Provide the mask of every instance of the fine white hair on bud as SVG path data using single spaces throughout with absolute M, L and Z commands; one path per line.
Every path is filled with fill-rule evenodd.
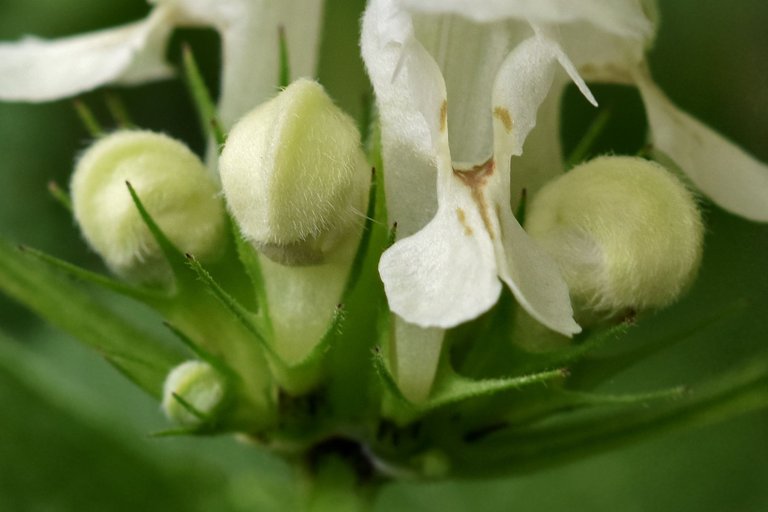
M 179 249 L 209 261 L 220 255 L 225 244 L 226 228 L 225 212 L 216 183 L 198 157 L 183 144 L 163 134 L 148 131 L 127 130 L 116 132 L 100 139 L 87 149 L 78 161 L 71 183 L 72 200 L 75 217 L 87 242 L 101 256 L 112 271 L 123 277 L 144 282 L 167 282 L 170 277 L 170 268 L 153 236 L 143 221 L 127 187 L 129 182 L 147 210 L 166 235 Z
M 196 427 L 215 417 L 220 410 L 225 400 L 227 389 L 224 377 L 208 363 L 194 360 L 185 362 L 175 367 L 168 375 L 164 384 L 162 404 L 162 409 L 168 418 L 178 424 L 190 427 Z
M 251 111 L 235 125 L 228 136 L 219 164 L 222 186 L 227 203 L 245 238 L 267 257 L 279 263 L 290 265 L 317 264 L 349 234 L 357 231 L 354 227 L 362 221 L 366 206 L 370 172 L 360 145 L 360 136 L 353 120 L 338 108 L 318 83 L 303 78 L 290 85 L 274 98 Z
M 664 307 L 675 301 L 694 279 L 701 259 L 704 228 L 694 195 L 675 177 L 658 163 L 635 157 L 606 156 L 584 163 L 546 185 L 534 198 L 527 213 L 526 230 L 550 253 L 560 266 L 570 290 L 578 318 L 583 323 L 633 310 Z

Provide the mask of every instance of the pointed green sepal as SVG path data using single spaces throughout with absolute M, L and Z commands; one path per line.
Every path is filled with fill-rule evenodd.
M 291 77 L 289 53 L 286 34 L 284 25 L 280 25 L 278 28 L 279 54 L 279 79 L 278 88 L 283 89 L 291 83 Z
M 141 288 L 116 280 L 108 276 L 87 270 L 33 248 L 25 246 L 18 246 L 22 253 L 28 254 L 67 275 L 73 278 L 89 283 L 93 284 L 102 288 L 133 299 L 138 300 L 152 306 L 156 306 L 161 302 L 168 300 L 166 295 L 155 290 L 145 288 Z
M 165 234 L 146 209 L 138 195 L 130 182 L 125 182 L 133 201 L 142 219 L 160 248 L 166 260 L 170 266 L 177 288 L 182 288 L 193 282 L 193 276 L 190 272 L 186 264 L 186 257 L 173 243 Z
M 78 117 L 88 133 L 93 138 L 97 138 L 103 134 L 104 132 L 103 128 L 92 111 L 82 99 L 75 99 L 73 102 L 73 106 Z
M 105 91 L 104 96 L 104 101 L 109 112 L 117 126 L 122 129 L 132 129 L 137 126 L 132 121 L 127 109 L 119 94 L 114 91 Z
M 563 369 L 548 370 L 540 372 L 504 378 L 484 379 L 469 379 L 458 374 L 451 368 L 447 357 L 442 358 L 428 399 L 421 403 L 414 403 L 410 401 L 403 395 L 398 386 L 386 363 L 380 350 L 375 350 L 374 355 L 374 365 L 385 388 L 395 400 L 388 403 L 389 409 L 388 413 L 398 422 L 407 423 L 436 409 L 479 397 L 490 396 L 503 392 L 518 389 L 537 384 L 541 384 L 567 377 L 567 372 Z
M 205 83 L 193 54 L 189 46 L 185 45 L 182 50 L 182 62 L 185 79 L 188 89 L 197 110 L 201 125 L 201 128 L 204 136 L 211 135 L 219 146 L 223 146 L 226 141 L 226 136 L 222 128 L 222 125 L 218 118 L 217 112 L 210 93 Z
M 73 208 L 71 198 L 69 194 L 64 190 L 60 186 L 57 182 L 52 180 L 48 182 L 47 189 L 52 198 L 55 200 L 71 214 L 73 213 Z

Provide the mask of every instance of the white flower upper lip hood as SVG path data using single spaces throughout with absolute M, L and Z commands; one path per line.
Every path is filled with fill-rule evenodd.
M 278 26 L 284 26 L 290 51 L 292 73 L 296 76 L 314 76 L 324 0 L 155 0 L 155 7 L 146 19 L 124 26 L 55 40 L 27 38 L 15 43 L 0 43 L 0 100 L 41 102 L 72 96 L 109 83 L 128 84 L 149 81 L 169 76 L 172 71 L 165 63 L 166 46 L 172 30 L 178 26 L 210 26 L 218 31 L 222 40 L 223 57 L 221 95 L 219 103 L 219 114 L 224 125 L 230 127 L 242 114 L 276 93 L 279 69 Z
M 389 219 L 397 223 L 400 240 L 384 254 L 379 268 L 392 310 L 405 320 L 423 327 L 451 327 L 481 314 L 496 302 L 503 279 L 526 311 L 549 328 L 568 335 L 579 331 L 572 319 L 567 290 L 556 268 L 526 235 L 510 211 L 523 187 L 532 192 L 561 170 L 557 110 L 567 74 L 554 74 L 558 62 L 589 100 L 593 100 L 581 77 L 637 85 L 645 101 L 655 145 L 674 159 L 701 190 L 725 208 L 751 219 L 768 220 L 768 174 L 766 167 L 674 107 L 655 86 L 645 70 L 644 54 L 656 30 L 640 0 L 525 1 L 415 0 L 371 0 L 364 16 L 361 44 L 363 56 L 376 93 L 381 120 Z M 485 177 L 480 181 L 466 179 L 471 175 Z M 474 175 L 459 171 L 475 167 Z

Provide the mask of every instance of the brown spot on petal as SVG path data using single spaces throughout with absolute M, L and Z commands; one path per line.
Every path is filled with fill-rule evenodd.
M 470 169 L 466 170 L 460 170 L 454 169 L 454 175 L 458 177 L 466 186 L 470 188 L 472 198 L 477 206 L 486 229 L 491 239 L 495 240 L 495 234 L 488 209 L 488 205 L 483 190 L 484 186 L 488 179 L 493 173 L 495 169 L 495 164 L 493 158 L 489 158 L 485 163 L 474 166 Z
M 510 113 L 506 108 L 502 107 L 494 107 L 494 116 L 499 119 L 502 123 L 507 133 L 512 133 L 513 122 Z
M 440 110 L 440 132 L 445 132 L 447 125 L 447 119 L 448 109 L 447 100 L 443 100 Z
M 464 234 L 467 236 L 472 236 L 473 232 L 472 228 L 467 224 L 466 215 L 462 208 L 457 208 L 456 211 L 457 217 L 460 223 L 464 229 Z

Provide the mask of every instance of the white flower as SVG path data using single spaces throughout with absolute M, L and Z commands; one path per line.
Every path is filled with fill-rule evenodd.
M 545 145 L 558 137 L 557 104 L 566 80 L 552 78 L 558 62 L 589 100 L 595 103 L 580 77 L 637 84 L 646 104 L 654 142 L 686 171 L 695 184 L 721 206 L 751 219 L 768 220 L 768 174 L 766 167 L 677 109 L 663 95 L 647 75 L 643 53 L 653 37 L 653 24 L 639 0 L 528 1 L 408 0 L 373 0 L 365 15 L 362 42 L 363 54 L 376 91 L 381 113 L 389 213 L 402 237 L 382 258 L 380 269 L 392 310 L 407 321 L 423 327 L 449 328 L 479 315 L 495 303 L 501 288 L 496 275 L 508 285 L 523 308 L 547 327 L 567 335 L 576 332 L 565 287 L 556 268 L 529 239 L 512 215 L 510 207 L 522 187 L 532 192 L 559 171 L 559 144 Z M 536 143 L 522 146 L 537 122 L 537 109 L 546 104 L 546 121 L 535 131 Z M 547 152 L 551 153 L 544 165 L 531 159 Z
M 580 330 L 572 319 L 568 291 L 556 267 L 528 237 L 511 213 L 525 188 L 530 195 L 562 171 L 559 113 L 561 96 L 569 77 L 594 104 L 582 78 L 637 84 L 645 102 L 655 145 L 674 159 L 700 189 L 723 207 L 751 219 L 768 221 L 768 172 L 764 166 L 693 119 L 677 110 L 650 80 L 643 57 L 654 36 L 653 5 L 642 0 L 371 0 L 364 16 L 361 43 L 363 56 L 376 93 L 381 119 L 387 205 L 390 220 L 396 222 L 399 241 L 384 254 L 379 268 L 390 305 L 395 314 L 393 365 L 401 390 L 413 401 L 427 397 L 438 365 L 443 330 L 475 317 L 494 305 L 501 290 L 499 278 L 509 286 L 522 308 L 548 328 L 569 335 Z
M 478 316 L 496 303 L 504 280 L 526 312 L 553 330 L 570 336 L 581 329 L 573 320 L 567 288 L 555 263 L 528 237 L 512 214 L 510 191 L 510 164 L 512 156 L 521 154 L 526 137 L 536 124 L 537 109 L 546 97 L 558 67 L 562 67 L 592 103 L 593 98 L 560 46 L 533 22 L 547 22 L 550 15 L 562 15 L 569 19 L 579 12 L 544 8 L 539 19 L 515 24 L 507 12 L 493 18 L 490 2 L 464 10 L 484 23 L 454 16 L 431 17 L 415 12 L 439 7 L 443 11 L 459 4 L 373 0 L 365 16 L 362 41 L 363 53 L 380 105 L 389 213 L 403 238 L 384 254 L 379 267 L 391 309 L 405 320 L 423 327 L 448 328 Z M 436 198 L 429 192 L 437 181 Z M 507 3 L 498 8 L 510 10 Z
M 120 27 L 51 41 L 28 38 L 16 43 L 0 43 L 0 99 L 14 101 L 48 101 L 75 95 L 109 83 L 132 84 L 167 77 L 172 71 L 164 62 L 166 45 L 172 30 L 178 26 L 209 26 L 217 30 L 221 36 L 223 52 L 219 114 L 224 125 L 228 128 L 243 114 L 275 93 L 279 74 L 278 26 L 284 26 L 290 54 L 292 72 L 296 77 L 314 75 L 322 14 L 323 0 L 155 0 L 156 6 L 146 19 Z

